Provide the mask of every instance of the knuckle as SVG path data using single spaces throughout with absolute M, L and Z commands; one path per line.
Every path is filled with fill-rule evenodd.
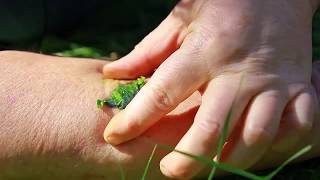
M 271 143 L 272 139 L 273 140 L 274 135 L 275 134 L 269 131 L 264 128 L 255 127 L 249 128 L 245 129 L 244 136 L 244 140 L 247 146 L 252 146 L 256 144 L 262 144 Z
M 249 27 L 248 23 L 250 19 L 243 15 L 244 17 L 239 18 L 237 17 L 232 17 L 227 21 L 218 25 L 217 27 L 212 28 L 212 26 L 198 25 L 192 25 L 197 27 L 195 31 L 194 31 L 186 38 L 188 41 L 187 49 L 192 55 L 201 57 L 197 59 L 200 59 L 204 58 L 202 54 L 212 54 L 212 48 L 221 49 L 226 54 L 228 54 L 229 59 L 235 58 L 238 56 L 245 56 L 248 52 L 250 47 L 246 44 L 249 37 Z
M 206 136 L 202 137 L 206 139 L 202 139 L 203 141 L 208 143 L 209 144 L 213 142 L 211 141 L 218 139 L 220 135 L 222 130 L 222 126 L 221 124 L 217 122 L 212 119 L 208 120 L 200 120 L 195 123 L 195 124 L 200 131 L 206 134 Z
M 170 108 L 174 106 L 174 103 L 173 98 L 171 98 L 167 90 L 170 88 L 168 88 L 166 89 L 159 85 L 151 84 L 149 85 L 150 89 L 151 95 L 150 99 L 152 103 L 152 107 L 151 108 L 156 111 L 158 110 L 162 111 L 166 111 L 170 109 Z
M 187 37 L 186 38 L 188 42 L 188 43 L 181 45 L 184 47 L 188 49 L 189 54 L 195 56 L 199 56 L 201 53 L 202 52 L 208 49 L 210 49 L 211 39 L 209 35 L 210 35 L 210 33 L 203 29 L 198 30 L 200 31 L 196 31 Z
M 254 22 L 254 17 L 249 13 L 251 12 L 245 12 L 241 11 L 243 12 L 236 12 L 230 13 L 228 18 L 224 21 L 220 23 L 219 24 L 219 28 L 217 28 L 218 35 L 220 33 L 221 33 L 227 37 L 236 38 L 242 37 L 246 35 L 249 35 L 248 32 L 252 27 L 251 28 L 252 22 L 253 20 Z

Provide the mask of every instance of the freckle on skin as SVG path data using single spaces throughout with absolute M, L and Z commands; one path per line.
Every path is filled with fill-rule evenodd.
M 17 103 L 18 99 L 19 98 L 15 95 L 10 94 L 8 95 L 7 96 L 7 100 L 9 100 L 5 103 L 8 103 L 6 104 L 10 106 Z
M 9 99 L 8 97 L 9 101 L 8 103 L 10 104 L 13 104 L 17 102 L 17 100 L 16 96 L 12 95 L 9 95 Z

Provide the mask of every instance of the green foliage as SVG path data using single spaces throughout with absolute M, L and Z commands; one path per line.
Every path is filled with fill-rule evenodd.
M 119 167 L 120 175 L 121 180 L 126 180 L 125 172 L 122 166 L 119 164 L 118 167 Z
M 265 180 L 271 180 L 274 176 L 275 178 L 275 175 L 279 173 L 280 169 L 281 170 L 287 165 L 296 159 L 300 157 L 304 154 L 311 150 L 312 146 L 310 145 L 309 145 L 305 147 L 293 155 L 279 166 L 272 172 L 263 178 L 265 178 Z
M 224 145 L 227 138 L 228 133 L 228 129 L 231 117 L 232 117 L 232 107 L 228 113 L 227 117 L 224 124 L 222 133 L 220 139 L 219 137 L 219 141 L 217 149 L 217 163 L 219 163 L 219 159 L 220 160 L 223 147 L 223 145 Z M 208 180 L 214 179 L 212 178 L 214 177 L 217 167 L 215 166 L 213 166 L 208 178 Z
M 145 84 L 145 77 L 141 77 L 128 84 L 120 84 L 117 88 L 113 90 L 111 95 L 109 98 L 102 100 L 98 99 L 97 102 L 97 106 L 98 108 L 102 108 L 106 105 L 110 107 L 115 107 L 120 109 L 124 109 L 130 102 L 139 91 Z
M 66 50 L 61 52 L 55 53 L 53 54 L 55 55 L 63 57 L 73 57 L 90 58 L 103 58 L 102 52 L 95 48 L 90 47 L 80 46 L 76 44 L 72 43 L 74 44 L 71 44 L 71 48 L 70 50 Z
M 177 150 L 170 146 L 161 144 L 155 144 L 157 145 L 162 149 L 164 150 L 177 152 L 201 163 L 212 166 L 230 173 L 244 177 L 248 179 L 255 180 L 270 180 L 274 178 L 284 167 L 295 160 L 311 150 L 312 146 L 310 145 L 303 148 L 293 155 L 274 170 L 266 175 L 262 175 L 260 176 L 250 172 L 234 167 L 228 165 L 223 163 L 220 163 L 204 156 L 197 156 L 181 151 Z M 153 142 L 147 141 L 145 142 L 149 143 L 154 144 Z M 226 180 L 230 180 L 230 177 L 226 177 Z
M 162 149 L 169 151 L 174 151 L 200 162 L 204 164 L 211 165 L 213 168 L 208 177 L 208 180 L 209 180 L 213 179 L 214 173 L 216 169 L 220 169 L 230 173 L 244 177 L 253 180 L 270 180 L 274 178 L 284 167 L 295 160 L 311 150 L 312 146 L 310 145 L 307 146 L 303 148 L 294 154 L 290 157 L 274 170 L 266 175 L 264 175 L 260 176 L 250 172 L 234 167 L 230 166 L 226 164 L 220 163 L 207 157 L 203 156 L 197 156 L 181 151 L 177 150 L 170 146 L 161 144 L 156 144 L 154 145 L 158 146 Z M 232 110 L 230 110 L 226 118 L 222 134 L 219 139 L 218 151 L 217 153 L 219 157 L 218 156 L 218 160 L 220 157 L 222 148 L 227 136 L 228 128 L 229 123 L 232 115 Z M 146 140 L 147 144 L 148 143 L 154 144 L 153 142 Z M 146 166 L 149 167 L 149 165 Z

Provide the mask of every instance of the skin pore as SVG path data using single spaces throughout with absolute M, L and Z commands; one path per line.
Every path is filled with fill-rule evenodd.
M 187 131 L 191 125 L 200 102 L 200 96 L 197 92 L 180 105 L 172 112 L 163 118 L 151 128 L 139 137 L 126 143 L 113 147 L 105 143 L 103 139 L 103 130 L 110 120 L 118 111 L 107 108 L 100 110 L 95 106 L 96 99 L 107 97 L 118 82 L 110 80 L 102 81 L 102 67 L 105 61 L 55 57 L 23 52 L 9 51 L 0 51 L 0 103 L 0 161 L 0 179 L 18 178 L 53 179 L 103 179 L 112 180 L 120 176 L 120 165 L 131 180 L 140 178 L 153 146 L 150 142 L 165 144 L 173 146 L 177 144 L 179 140 Z M 319 155 L 320 146 L 317 138 L 320 132 L 320 123 L 317 118 L 312 130 L 291 152 L 278 152 L 271 150 L 267 151 L 262 159 L 256 166 L 257 168 L 268 167 L 278 164 L 307 144 L 315 144 L 313 151 L 304 158 L 309 158 Z M 159 160 L 169 152 L 159 149 L 147 179 L 164 179 L 159 170 Z M 313 80 L 316 85 L 320 85 L 320 72 L 315 67 Z M 318 93 L 320 89 L 315 86 Z

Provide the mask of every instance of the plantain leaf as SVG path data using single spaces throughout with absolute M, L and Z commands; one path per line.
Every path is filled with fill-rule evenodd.
M 101 109 L 102 108 L 105 106 L 114 107 L 121 109 L 124 109 L 130 102 L 144 85 L 145 85 L 145 77 L 141 77 L 128 84 L 120 84 L 117 88 L 113 90 L 110 97 L 102 100 L 100 99 L 97 100 L 97 107 Z

